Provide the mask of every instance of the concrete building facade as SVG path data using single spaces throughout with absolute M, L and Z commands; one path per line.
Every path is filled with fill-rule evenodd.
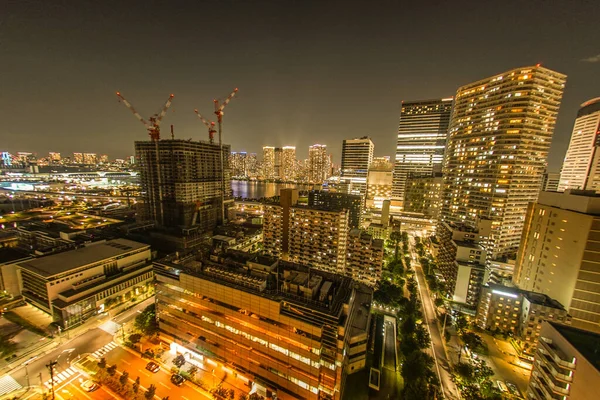
M 17 268 L 22 286 L 21 291 L 27 302 L 52 315 L 55 322 L 65 329 L 79 325 L 92 316 L 104 311 L 108 302 L 133 291 L 144 291 L 153 279 L 150 246 L 125 239 L 115 239 L 81 248 L 17 263 Z
M 513 281 L 519 288 L 545 294 L 564 305 L 572 317 L 572 326 L 600 333 L 600 196 L 592 192 L 572 191 L 568 189 L 566 193 L 552 192 L 541 192 L 537 203 L 531 203 L 526 216 L 521 247 L 517 256 Z
M 365 286 L 356 284 L 349 278 L 320 271 L 296 264 L 265 257 L 248 256 L 239 253 L 212 260 L 197 259 L 192 256 L 182 259 L 172 257 L 154 263 L 157 280 L 157 314 L 161 331 L 172 341 L 171 348 L 174 353 L 186 354 L 195 362 L 209 363 L 233 375 L 230 379 L 240 379 L 260 395 L 281 399 L 342 399 L 347 376 L 365 367 L 372 290 Z
M 443 99 L 402 102 L 398 131 L 394 168 L 393 198 L 401 205 L 404 199 L 405 182 L 409 175 L 430 175 L 436 172 L 441 173 L 448 128 L 452 107 L 452 98 Z
M 542 326 L 527 393 L 527 398 L 536 400 L 557 399 L 582 400 L 597 398 L 600 391 L 600 359 L 598 351 L 598 342 L 600 342 L 600 335 L 571 327 L 552 323 L 544 322 Z
M 230 145 L 222 145 L 222 154 L 224 171 L 221 171 L 220 156 L 220 146 L 208 142 L 171 139 L 156 141 L 135 141 L 136 160 L 139 166 L 142 196 L 138 205 L 138 219 L 145 221 L 153 221 L 159 226 L 183 229 L 195 227 L 205 232 L 212 229 L 221 221 L 221 197 L 223 197 L 225 209 L 232 202 L 231 173 L 229 166 Z M 221 193 L 221 179 L 224 179 L 225 192 Z
M 570 141 L 561 170 L 558 191 L 563 191 L 567 189 L 596 190 L 600 180 L 598 177 L 600 165 L 600 155 L 598 149 L 600 145 L 600 140 L 597 138 L 600 133 L 600 97 L 590 100 L 582 104 L 577 114 Z
M 476 227 L 479 220 L 484 218 L 492 221 L 492 229 L 488 245 L 491 260 L 514 254 L 518 248 L 528 203 L 537 200 L 547 162 L 547 158 L 567 76 L 537 65 L 518 68 L 462 86 L 457 90 L 448 133 L 448 140 L 443 167 L 444 185 L 441 221 L 450 222 Z

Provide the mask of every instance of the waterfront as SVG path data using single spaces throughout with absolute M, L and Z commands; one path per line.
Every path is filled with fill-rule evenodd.
M 233 197 L 240 197 L 246 199 L 259 199 L 265 197 L 271 197 L 279 195 L 280 188 L 297 188 L 302 191 L 305 190 L 311 190 L 314 185 L 286 183 L 265 182 L 259 181 L 244 181 L 232 180 Z

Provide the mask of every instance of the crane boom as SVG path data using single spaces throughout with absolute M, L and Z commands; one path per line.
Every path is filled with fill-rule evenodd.
M 238 90 L 238 88 L 235 88 L 234 90 L 218 108 L 218 112 L 222 112 L 225 107 L 231 100 L 234 97 Z
M 166 113 L 168 109 L 171 105 L 174 96 L 175 95 L 171 94 L 166 102 L 163 107 L 163 108 L 158 116 L 157 116 L 155 124 L 157 126 L 159 126 Z
M 210 143 L 213 143 L 214 139 L 214 133 L 216 133 L 216 130 L 214 129 L 215 123 L 211 121 L 206 120 L 199 112 L 196 108 L 194 111 L 202 123 L 208 128 L 209 138 Z
M 135 117 L 139 120 L 148 128 L 150 127 L 150 124 L 146 121 L 144 119 L 126 99 L 122 96 L 120 92 L 116 92 L 117 97 L 122 101 L 125 106 L 133 113 Z

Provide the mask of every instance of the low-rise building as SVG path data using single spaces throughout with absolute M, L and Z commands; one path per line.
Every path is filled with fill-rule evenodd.
M 527 392 L 527 398 L 537 400 L 555 399 L 584 400 L 597 398 L 600 391 L 600 353 L 597 346 L 600 341 L 600 334 L 550 322 L 544 322 L 542 326 Z
M 541 327 L 543 321 L 551 321 L 564 324 L 570 324 L 570 317 L 564 307 L 558 302 L 543 294 L 521 290 L 517 288 L 494 284 L 489 284 L 483 287 L 480 301 L 477 310 L 476 322 L 479 327 L 485 330 L 497 332 L 511 333 L 520 343 L 524 352 L 529 353 L 535 351 Z
M 65 329 L 78 325 L 90 317 L 105 310 L 110 303 L 115 303 L 120 296 L 134 296 L 147 289 L 153 278 L 150 246 L 125 239 L 117 239 L 109 241 L 97 243 L 78 249 L 16 263 L 20 281 L 22 294 L 29 303 L 52 315 L 55 322 Z
M 157 282 L 157 314 L 163 339 L 171 341 L 171 351 L 186 354 L 193 363 L 209 364 L 235 376 L 230 379 L 240 379 L 261 395 L 281 399 L 342 399 L 346 376 L 365 367 L 372 291 L 369 287 L 355 283 L 351 278 L 268 257 L 237 253 L 219 257 L 213 256 L 209 260 L 193 254 L 184 258 L 170 257 L 154 262 Z

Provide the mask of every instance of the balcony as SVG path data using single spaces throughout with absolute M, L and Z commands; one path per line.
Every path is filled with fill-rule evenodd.
M 568 396 L 570 392 L 567 388 L 556 385 L 553 380 L 549 369 L 543 364 L 539 364 L 536 368 L 539 374 L 539 380 L 545 384 L 545 387 L 550 389 L 555 394 L 564 396 Z
M 536 362 L 545 364 L 550 371 L 552 375 L 552 377 L 563 382 L 567 383 L 571 383 L 573 380 L 572 375 L 569 375 L 558 372 L 554 366 L 554 361 L 550 357 L 550 356 L 538 350 L 536 357 L 537 358 Z
M 556 364 L 567 369 L 574 370 L 575 368 L 575 363 L 568 360 L 567 356 L 557 347 L 552 343 L 548 342 L 541 337 L 540 343 L 542 344 L 542 347 L 548 354 Z

